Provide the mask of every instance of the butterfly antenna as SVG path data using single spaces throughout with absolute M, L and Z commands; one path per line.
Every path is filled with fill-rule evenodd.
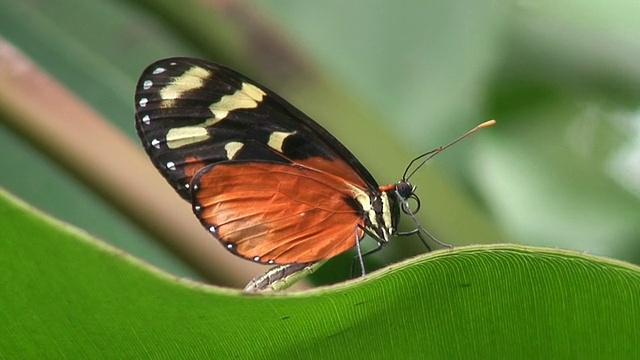
M 480 124 L 446 145 L 437 148 L 428 152 L 422 154 L 413 159 L 408 165 L 404 172 L 403 176 L 403 180 L 408 180 L 412 176 L 429 160 L 446 149 L 452 146 L 465 138 L 481 129 L 494 125 L 497 122 L 494 120 L 490 120 Z M 409 172 L 413 165 L 413 164 L 421 160 L 423 160 L 412 170 L 414 171 Z M 430 238 L 431 236 L 427 233 Z

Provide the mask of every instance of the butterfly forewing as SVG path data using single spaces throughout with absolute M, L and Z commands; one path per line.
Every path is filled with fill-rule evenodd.
M 284 163 L 299 163 L 331 173 L 363 187 L 376 187 L 374 179 L 350 152 L 323 128 L 273 92 L 232 70 L 207 61 L 189 58 L 173 58 L 159 61 L 151 65 L 143 72 L 136 89 L 136 128 L 147 152 L 157 168 L 183 198 L 190 200 L 190 180 L 205 165 L 232 160 L 265 160 Z

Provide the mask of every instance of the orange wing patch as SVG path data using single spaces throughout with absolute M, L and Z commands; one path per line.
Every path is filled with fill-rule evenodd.
M 187 184 L 191 183 L 192 179 L 201 169 L 205 167 L 206 163 L 199 158 L 195 157 L 188 157 L 184 159 L 185 164 L 183 168 L 184 180 Z
M 221 163 L 207 167 L 194 178 L 194 210 L 203 225 L 208 229 L 231 251 L 243 257 L 260 263 L 281 264 L 314 262 L 333 257 L 355 246 L 356 230 L 359 238 L 363 236 L 364 219 L 355 206 L 355 199 L 351 205 L 348 199 L 354 199 L 353 185 L 336 176 L 305 167 L 267 162 L 237 163 Z
M 291 161 L 297 164 L 300 164 L 307 167 L 316 169 L 320 171 L 335 175 L 351 183 L 360 187 L 364 188 L 368 185 L 364 181 L 349 164 L 339 159 L 332 160 L 324 159 L 320 157 L 311 157 L 303 160 L 296 159 Z

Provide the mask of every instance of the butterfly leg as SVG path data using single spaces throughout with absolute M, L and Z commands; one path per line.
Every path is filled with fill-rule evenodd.
M 355 273 L 355 267 L 356 261 L 359 262 L 361 268 L 362 276 L 366 275 L 365 274 L 365 270 L 362 251 L 360 243 L 361 238 L 359 238 L 358 232 L 359 226 L 356 226 L 354 230 L 354 234 L 356 245 L 357 254 L 354 258 L 352 262 L 351 271 L 351 278 L 353 278 Z
M 365 276 L 366 272 L 364 264 L 364 257 L 368 256 L 377 252 L 383 248 L 387 243 L 384 239 L 379 239 L 377 235 L 358 225 L 355 230 L 356 247 L 357 253 L 352 262 L 351 271 L 351 278 L 355 278 L 355 270 L 356 264 L 359 264 L 361 269 L 361 276 Z M 358 229 L 361 229 L 367 234 L 376 240 L 377 244 L 375 248 L 369 250 L 363 253 L 360 244 L 361 239 L 358 235 Z
M 416 227 L 415 229 L 405 232 L 396 232 L 396 236 L 406 236 L 410 235 L 417 234 L 418 236 L 430 252 L 432 250 L 426 241 L 427 240 L 422 236 L 425 235 L 429 238 L 435 243 L 443 247 L 448 248 L 453 248 L 453 246 L 449 244 L 440 241 L 436 238 L 426 229 L 422 226 L 415 215 L 415 211 L 412 211 L 409 207 L 406 201 L 402 205 L 403 210 L 412 220 L 415 223 Z M 418 209 L 419 207 L 419 201 L 418 203 Z
M 417 235 L 429 252 L 433 250 L 423 235 L 425 234 L 434 242 L 439 245 L 445 248 L 453 248 L 453 246 L 449 244 L 442 242 L 438 240 L 430 234 L 427 230 L 420 226 L 420 227 L 414 229 L 409 231 L 403 232 L 398 232 L 394 235 L 399 236 L 406 236 Z
M 427 249 L 430 253 L 433 249 L 431 248 L 426 240 L 421 233 L 419 228 L 415 228 L 415 229 L 408 231 L 402 232 L 398 232 L 394 235 L 399 236 L 406 236 L 417 235 L 423 244 Z
M 316 271 L 318 268 L 326 263 L 326 259 L 315 263 L 291 264 L 279 265 L 269 270 L 265 273 L 252 279 L 245 287 L 242 291 L 251 293 L 254 292 L 277 291 L 288 288 L 301 279 Z

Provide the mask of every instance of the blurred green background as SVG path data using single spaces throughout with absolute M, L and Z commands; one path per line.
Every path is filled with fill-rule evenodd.
M 0 35 L 96 109 L 136 143 L 132 100 L 136 79 L 144 67 L 158 58 L 183 55 L 203 57 L 236 68 L 282 95 L 334 133 L 360 158 L 381 184 L 398 180 L 411 157 L 441 145 L 481 122 L 495 117 L 499 123 L 436 157 L 421 173 L 436 173 L 440 182 L 429 182 L 419 175 L 414 178 L 423 204 L 423 224 L 441 240 L 456 245 L 502 241 L 565 248 L 640 263 L 640 71 L 640 2 L 617 0 L 599 3 L 591 1 L 417 1 L 413 2 L 275 1 L 210 2 L 130 1 L 38 1 L 0 0 Z M 188 265 L 179 261 L 131 222 L 14 132 L 0 122 L 0 185 L 32 204 L 158 266 L 182 276 L 199 277 Z M 370 116 L 353 119 L 335 101 L 350 103 Z M 378 255 L 382 264 L 409 255 L 393 248 Z M 328 84 L 336 91 L 304 91 L 307 79 Z M 410 247 L 409 253 L 424 251 L 416 240 L 401 239 L 397 246 Z M 432 203 L 443 192 L 442 181 L 458 195 Z M 402 159 L 388 148 L 403 149 Z

